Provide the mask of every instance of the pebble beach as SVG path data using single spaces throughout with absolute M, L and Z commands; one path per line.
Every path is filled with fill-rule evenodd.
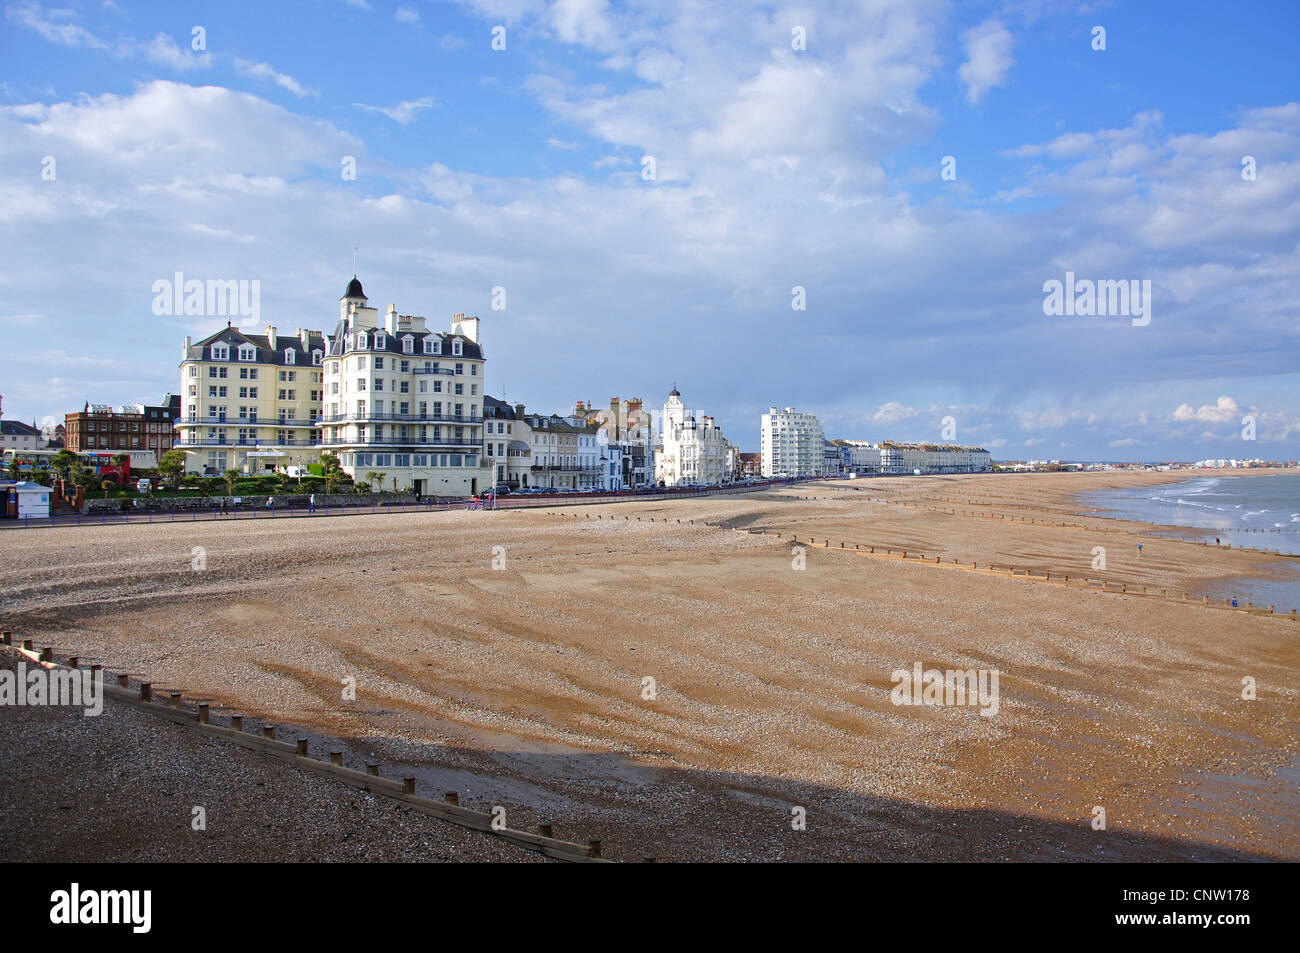
M 68 527 L 0 533 L 0 625 L 22 638 L 213 704 L 214 720 L 234 711 L 338 741 L 353 759 L 379 759 L 431 791 L 459 790 L 463 803 L 504 804 L 519 829 L 549 819 L 563 838 L 603 837 L 605 857 L 623 861 L 786 860 L 1300 860 L 1298 753 L 1300 626 L 1282 605 L 1273 614 L 1232 611 L 1201 600 L 1234 575 L 1288 571 L 1295 560 L 1140 534 L 1160 529 L 1092 515 L 1077 500 L 1084 491 L 1177 479 L 1167 472 L 942 476 L 819 482 L 736 496 L 534 509 Z M 130 859 L 132 847 L 112 839 L 44 848 L 23 835 L 23 817 L 49 810 L 36 779 L 62 772 L 111 792 L 115 776 L 85 750 L 134 744 L 144 786 L 177 787 L 176 731 L 109 704 L 107 715 L 62 732 L 42 721 L 60 714 L 1 708 L 0 853 L 7 859 Z M 400 806 L 359 805 L 374 816 L 348 836 L 349 849 L 298 851 L 293 842 L 345 843 L 329 783 L 239 751 L 240 779 L 261 773 L 268 796 L 321 799 L 302 835 L 279 847 L 283 859 L 419 859 L 384 841 Z M 923 666 L 999 671 L 999 709 L 991 718 L 972 706 L 898 706 L 891 701 L 891 672 Z M 534 855 L 423 817 L 420 826 L 456 830 L 422 840 L 431 859 L 534 860 Z M 59 812 L 111 829 L 112 813 L 69 791 Z M 215 762 L 185 768 L 184 783 L 222 785 Z M 221 814 L 230 825 L 262 823 L 251 809 Z M 923 555 L 929 560 L 876 558 L 868 547 Z M 159 824 L 149 821 L 137 834 L 146 853 Z M 203 843 L 186 838 L 186 859 L 205 859 Z M 335 785 L 338 805 L 368 797 Z M 796 808 L 806 812 L 806 830 L 790 823 Z

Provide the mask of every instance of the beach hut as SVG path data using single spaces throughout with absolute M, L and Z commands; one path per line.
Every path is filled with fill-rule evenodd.
M 9 483 L 0 488 L 7 499 L 3 510 L 6 516 L 20 518 L 49 518 L 49 488 L 39 484 L 30 482 Z

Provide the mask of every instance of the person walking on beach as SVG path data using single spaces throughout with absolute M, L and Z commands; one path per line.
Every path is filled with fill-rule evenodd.
M 309 498 L 309 513 L 314 513 L 316 505 L 315 496 L 313 492 Z
M 265 507 L 269 509 L 273 507 L 273 496 L 268 496 L 267 501 L 266 499 Z
M 1139 557 L 1141 557 L 1143 548 L 1143 544 L 1139 543 L 1137 545 L 1138 553 Z
M 1216 546 L 1221 545 L 1221 541 L 1220 537 L 1216 536 Z

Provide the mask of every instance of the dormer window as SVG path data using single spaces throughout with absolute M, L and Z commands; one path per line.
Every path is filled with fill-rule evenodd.
M 238 361 L 251 362 L 256 360 L 256 350 L 254 346 L 250 345 L 240 345 L 238 349 Z
M 459 339 L 455 339 L 453 342 L 453 356 L 460 356 L 463 351 L 463 342 Z
M 423 354 L 433 354 L 433 340 L 430 338 L 426 338 L 423 342 Z
M 286 348 L 284 351 L 284 364 L 294 364 L 296 359 L 295 352 L 291 349 Z
M 414 341 L 412 336 L 408 335 L 402 338 L 402 352 L 405 354 L 412 354 Z
M 425 342 L 429 347 L 428 353 L 435 354 L 441 354 L 441 338 L 437 337 L 431 337 Z
M 359 349 L 364 349 L 366 346 L 366 336 L 364 332 L 361 332 L 356 335 L 356 340 L 355 347 Z
M 386 335 L 382 332 L 378 332 L 375 337 L 375 347 L 381 349 L 386 349 Z
M 312 350 L 312 361 L 314 365 L 318 365 L 322 364 L 323 358 L 323 352 L 319 349 Z
M 218 344 L 211 347 L 211 356 L 212 360 L 229 360 L 229 347 L 224 344 Z

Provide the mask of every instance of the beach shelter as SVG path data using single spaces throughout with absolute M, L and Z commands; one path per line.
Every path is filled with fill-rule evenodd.
M 6 486 L 9 504 L 5 508 L 6 514 L 20 518 L 49 518 L 49 488 L 33 482 L 17 482 Z

